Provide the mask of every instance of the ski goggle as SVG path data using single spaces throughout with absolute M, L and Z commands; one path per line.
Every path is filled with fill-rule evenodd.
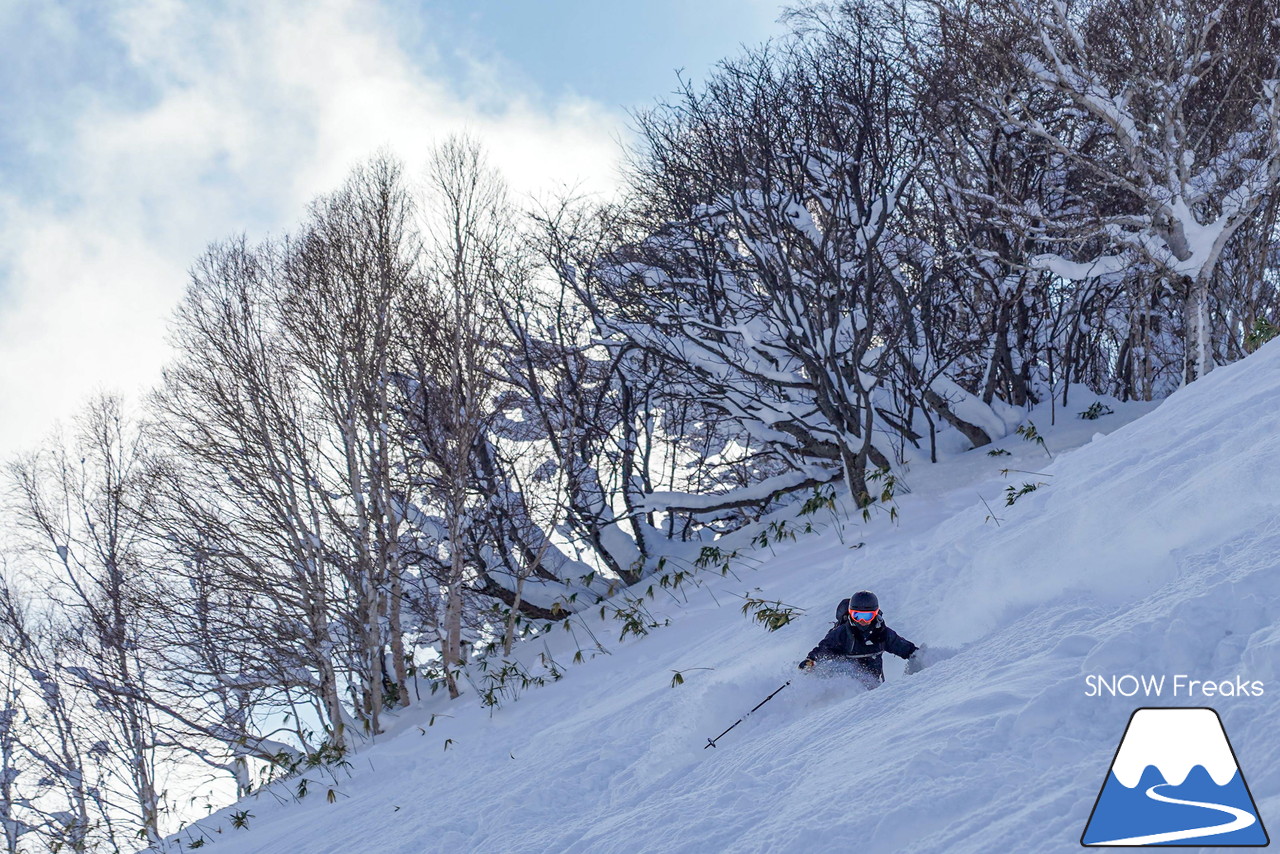
M 849 614 L 850 618 L 853 622 L 861 624 L 869 624 L 875 620 L 879 613 L 878 610 L 864 611 L 849 610 Z

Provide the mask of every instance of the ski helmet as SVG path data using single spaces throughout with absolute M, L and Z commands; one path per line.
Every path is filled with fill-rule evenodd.
M 880 617 L 878 598 L 872 592 L 863 590 L 855 593 L 848 600 L 849 619 L 855 624 L 864 625 L 869 625 Z

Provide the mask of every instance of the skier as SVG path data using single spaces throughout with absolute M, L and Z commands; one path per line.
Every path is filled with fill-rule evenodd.
M 917 653 L 922 648 L 901 637 L 892 629 L 885 625 L 877 597 L 871 592 L 863 590 L 842 601 L 838 607 L 836 624 L 799 665 L 801 670 L 811 670 L 819 660 L 846 661 L 852 666 L 853 674 L 870 689 L 883 682 L 882 652 L 887 652 L 908 660 L 907 673 L 915 673 L 922 666 Z

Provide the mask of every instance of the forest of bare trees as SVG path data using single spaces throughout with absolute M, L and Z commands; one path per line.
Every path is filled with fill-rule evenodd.
M 146 401 L 96 397 L 72 426 L 4 466 L 6 548 L 0 568 L 0 823 L 5 851 L 125 851 L 157 842 L 191 806 L 180 800 L 209 780 L 236 796 L 308 764 L 338 764 L 426 690 L 458 697 L 508 660 L 514 644 L 676 566 L 691 571 L 716 536 L 753 524 L 765 511 L 831 489 L 851 511 L 874 503 L 876 478 L 1003 438 L 1032 407 L 1086 390 L 1121 400 L 1156 400 L 1257 348 L 1280 325 L 1280 21 L 1268 0 L 950 0 L 908 6 L 847 0 L 803 6 L 786 14 L 792 35 L 735 57 L 636 118 L 624 195 L 613 203 L 570 197 L 535 205 L 513 198 L 475 140 L 450 137 L 408 164 L 381 152 L 354 168 L 342 186 L 316 199 L 289 234 L 267 240 L 227 236 L 197 258 L 169 329 L 173 358 Z

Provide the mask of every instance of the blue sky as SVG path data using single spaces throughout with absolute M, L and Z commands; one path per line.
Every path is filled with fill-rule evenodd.
M 448 84 L 459 95 L 475 99 L 477 108 L 500 110 L 514 92 L 550 109 L 559 101 L 584 99 L 618 112 L 650 104 L 675 88 L 677 68 L 696 78 L 723 57 L 777 33 L 778 4 L 761 0 L 654 0 L 629 4 L 579 0 L 423 0 L 393 0 L 368 6 L 391 25 L 399 47 L 420 71 Z M 226 2 L 176 3 L 65 2 L 57 0 L 3 0 L 0 4 L 0 54 L 6 58 L 0 73 L 0 96 L 8 120 L 0 124 L 0 187 L 30 195 L 52 197 L 61 192 L 57 163 L 76 119 L 90 108 L 141 112 L 158 102 L 168 85 L 185 82 L 180 72 L 140 62 L 131 52 L 120 18 L 148 14 L 146 7 L 199 10 L 198 19 L 230 21 L 243 14 L 246 5 Z
M 287 228 L 301 216 L 307 200 L 335 186 L 353 163 L 386 146 L 415 168 L 432 141 L 461 130 L 479 137 L 517 192 L 537 193 L 568 185 L 606 193 L 616 183 L 619 142 L 627 137 L 628 110 L 649 105 L 675 88 L 677 67 L 697 80 L 719 59 L 779 33 L 777 4 L 760 0 L 656 0 L 641 3 L 511 0 L 315 0 L 306 3 L 238 2 L 0 0 L 0 302 L 0 459 L 32 443 L 98 388 L 137 396 L 154 381 L 165 358 L 164 324 L 184 285 L 186 269 L 207 243 L 241 231 L 258 238 Z
M 779 10 L 775 4 L 745 0 L 652 0 L 648 2 L 618 3 L 583 0 L 441 2 L 401 3 L 401 8 L 419 7 L 448 32 L 450 42 L 463 57 L 477 57 L 509 71 L 512 81 L 524 80 L 552 97 L 581 96 L 612 105 L 643 105 L 673 88 L 677 67 L 700 74 L 719 58 L 736 52 L 740 44 L 760 41 L 770 33 Z M 429 29 L 422 32 L 429 43 Z

